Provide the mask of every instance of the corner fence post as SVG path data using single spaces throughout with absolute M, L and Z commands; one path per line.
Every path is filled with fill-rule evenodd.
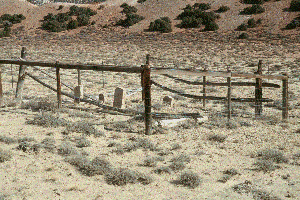
M 3 102 L 3 95 L 2 80 L 2 65 L 0 65 L 0 108 L 2 106 Z
M 143 83 L 144 99 L 145 111 L 144 115 L 145 125 L 145 133 L 146 135 L 150 135 L 151 133 L 151 125 L 152 121 L 151 116 L 151 79 L 150 74 L 151 72 L 149 62 L 150 55 L 148 53 L 147 58 L 146 65 L 143 66 L 143 74 L 142 79 Z
M 60 67 L 58 66 L 58 62 L 56 62 L 56 71 L 57 87 L 57 95 L 58 105 L 58 109 L 60 109 L 62 104 L 61 93 L 61 88 L 60 73 Z
M 282 80 L 282 120 L 286 122 L 288 121 L 288 112 L 289 108 L 288 103 L 288 75 L 287 73 L 283 73 L 284 76 L 286 76 L 286 78 Z
M 257 117 L 261 116 L 262 112 L 262 94 L 263 96 L 262 91 L 262 79 L 260 78 L 256 78 L 255 91 L 255 117 Z M 258 67 L 258 69 L 256 73 L 254 74 L 262 75 L 262 60 L 259 60 Z
M 205 109 L 206 105 L 206 76 L 203 76 L 203 106 Z M 205 73 L 207 70 L 205 66 L 204 71 Z
M 230 77 L 227 77 L 227 85 L 228 89 L 227 100 L 227 108 L 228 114 L 227 112 L 228 122 L 231 118 L 231 85 L 232 87 L 231 80 L 231 72 L 228 67 L 227 72 L 230 73 Z
M 22 100 L 22 95 L 23 87 L 25 79 L 26 73 L 25 75 L 26 67 L 27 66 L 20 65 L 19 69 L 19 73 L 17 85 L 15 99 L 16 97 L 16 105 L 19 106 Z M 21 54 L 21 58 L 24 59 L 26 58 L 27 53 L 26 51 L 26 47 L 22 47 Z

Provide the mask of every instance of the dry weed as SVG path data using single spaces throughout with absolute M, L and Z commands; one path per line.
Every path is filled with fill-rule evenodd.
M 189 171 L 188 171 L 181 173 L 181 174 L 178 179 L 177 182 L 177 183 L 182 185 L 193 189 L 194 188 L 198 187 L 200 185 L 201 181 L 201 180 L 200 176 L 196 173 Z
M 4 150 L 0 148 L 0 163 L 11 160 L 12 158 L 12 153 L 9 151 Z

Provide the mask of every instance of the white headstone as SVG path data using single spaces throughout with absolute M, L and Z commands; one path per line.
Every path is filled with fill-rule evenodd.
M 83 95 L 83 87 L 79 85 L 80 86 L 76 86 L 74 89 L 75 103 L 79 103 L 80 102 L 79 97 L 80 99 Z
M 122 107 L 125 101 L 125 92 L 121 87 L 120 89 L 119 87 L 115 89 L 114 98 L 113 107 L 119 108 L 123 108 Z
M 163 99 L 163 103 L 168 105 L 171 106 L 173 105 L 173 98 L 170 96 L 165 96 Z

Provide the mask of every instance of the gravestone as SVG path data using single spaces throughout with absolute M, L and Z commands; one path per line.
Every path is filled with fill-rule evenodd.
M 74 89 L 75 103 L 79 103 L 80 102 L 79 97 L 80 99 L 83 95 L 83 88 L 80 84 L 78 87 L 77 85 Z
M 168 106 L 173 106 L 173 98 L 170 96 L 165 96 L 163 99 L 163 104 L 170 105 Z
M 121 87 L 120 89 L 119 87 L 115 89 L 114 98 L 113 107 L 119 108 L 123 108 L 122 107 L 125 101 L 125 92 Z
M 104 97 L 105 99 L 104 94 L 99 94 L 99 102 L 105 103 L 104 102 Z

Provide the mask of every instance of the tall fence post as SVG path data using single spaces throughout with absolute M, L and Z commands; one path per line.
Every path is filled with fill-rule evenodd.
M 16 97 L 16 105 L 19 106 L 22 100 L 22 95 L 23 87 L 25 79 L 25 76 L 26 66 L 24 66 L 20 65 L 19 70 L 18 82 L 17 83 L 16 94 L 15 99 Z M 27 54 L 26 49 L 26 47 L 22 47 L 21 54 L 21 58 L 24 59 L 25 59 Z
M 228 122 L 231 118 L 231 85 L 232 87 L 231 82 L 231 72 L 228 67 L 227 72 L 230 73 L 230 77 L 227 77 L 227 85 L 228 89 L 227 98 L 227 108 L 228 114 L 227 112 Z
M 3 95 L 2 80 L 2 65 L 0 65 L 0 108 L 2 106 L 3 102 Z
M 145 133 L 146 135 L 150 135 L 151 133 L 151 127 L 152 123 L 151 114 L 151 79 L 150 74 L 151 72 L 149 62 L 150 55 L 148 53 L 147 58 L 146 65 L 143 66 L 143 80 L 142 78 L 143 83 L 144 99 L 145 111 L 144 115 L 145 125 Z
M 287 73 L 283 73 L 284 76 L 286 76 L 286 78 L 282 80 L 282 119 L 287 122 L 288 120 L 288 112 L 289 108 L 288 103 L 289 105 L 288 100 L 288 75 Z
M 56 62 L 56 71 L 57 87 L 57 95 L 58 105 L 58 109 L 60 109 L 62 104 L 61 93 L 61 86 L 60 73 L 60 69 L 58 65 L 58 62 Z
M 77 79 L 78 77 L 78 82 L 76 87 L 74 89 L 74 94 L 75 98 L 74 102 L 75 104 L 79 104 L 80 102 L 80 98 L 83 94 L 82 93 L 83 89 L 82 91 L 81 78 L 81 72 L 79 68 L 77 70 L 78 75 Z
M 262 91 L 262 79 L 260 78 L 256 78 L 255 91 L 255 117 L 261 116 L 262 112 L 262 94 L 263 96 Z M 256 74 L 261 75 L 262 75 L 262 60 L 259 60 L 258 66 L 258 70 L 257 70 Z
M 206 76 L 203 76 L 203 106 L 205 109 L 206 103 Z M 204 69 L 205 73 L 207 70 L 206 66 Z

